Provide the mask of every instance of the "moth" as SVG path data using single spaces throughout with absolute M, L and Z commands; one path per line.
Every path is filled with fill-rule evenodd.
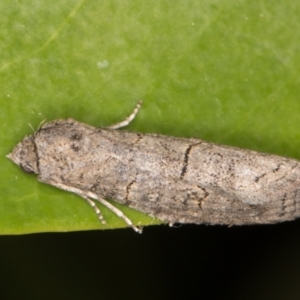
M 221 224 L 232 225 L 259 224 L 275 223 L 295 219 L 300 215 L 300 163 L 296 160 L 259 152 L 205 142 L 194 138 L 180 138 L 154 134 L 147 134 L 116 130 L 129 124 L 134 118 L 140 107 L 140 101 L 131 115 L 122 122 L 105 128 L 97 128 L 69 119 L 52 121 L 44 124 L 33 134 L 24 138 L 7 157 L 22 168 L 25 172 L 38 174 L 39 181 L 76 194 L 86 200 L 94 209 L 101 221 L 105 224 L 105 220 L 94 201 L 98 201 L 120 217 L 137 232 L 142 232 L 124 213 L 106 200 L 108 198 L 169 223 Z

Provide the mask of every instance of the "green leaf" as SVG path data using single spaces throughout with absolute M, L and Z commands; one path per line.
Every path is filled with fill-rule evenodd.
M 35 177 L 24 173 L 5 157 L 24 136 L 32 133 L 32 127 L 36 129 L 42 121 L 70 117 L 94 126 L 106 126 L 124 119 L 132 110 L 138 100 L 143 99 L 144 104 L 136 119 L 128 126 L 128 130 L 195 138 L 292 157 L 299 158 L 300 138 L 299 116 L 300 112 L 299 56 L 300 24 L 300 2 L 291 0 L 267 1 L 219 1 L 215 0 L 193 1 L 132 1 L 114 0 L 110 1 L 80 0 L 61 1 L 51 5 L 46 0 L 34 1 L 1 0 L 0 5 L 1 28 L 0 33 L 1 131 L 0 234 L 17 234 L 48 231 L 65 231 L 125 227 L 124 222 L 99 204 L 108 225 L 103 226 L 89 205 L 79 197 L 38 182 Z M 158 224 L 159 221 L 117 204 L 137 225 Z

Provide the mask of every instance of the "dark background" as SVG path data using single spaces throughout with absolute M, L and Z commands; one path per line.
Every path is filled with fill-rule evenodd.
M 0 236 L 0 299 L 163 299 L 300 299 L 300 220 L 281 224 L 237 227 L 183 225 L 171 228 L 165 225 L 144 228 L 143 234 L 137 234 L 132 229 L 63 233 L 36 234 L 20 236 Z

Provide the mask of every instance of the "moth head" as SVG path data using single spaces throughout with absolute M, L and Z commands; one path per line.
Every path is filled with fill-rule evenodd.
M 18 165 L 19 165 L 22 170 L 27 173 L 38 173 L 37 162 L 38 159 L 34 140 L 35 137 L 33 135 L 26 137 L 15 147 L 11 153 L 7 155 L 7 159 L 8 158 Z

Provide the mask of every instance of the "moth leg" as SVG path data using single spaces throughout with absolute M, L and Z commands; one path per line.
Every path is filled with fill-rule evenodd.
M 46 182 L 46 183 L 54 186 L 63 190 L 64 190 L 75 193 L 83 198 L 92 206 L 96 213 L 102 224 L 106 224 L 106 223 L 102 215 L 100 210 L 90 198 L 96 200 L 105 206 L 119 217 L 124 220 L 129 227 L 133 228 L 136 232 L 140 233 L 143 231 L 135 226 L 134 226 L 131 220 L 123 214 L 123 212 L 116 207 L 114 206 L 104 199 L 93 193 L 89 191 L 83 191 L 77 188 L 60 183 L 51 180 Z M 43 182 L 45 181 L 41 180 L 39 181 Z
M 119 217 L 125 221 L 129 227 L 133 228 L 136 232 L 141 233 L 142 233 L 142 229 L 139 228 L 133 225 L 132 221 L 125 215 L 124 216 L 123 212 L 104 199 L 95 194 L 91 192 L 87 192 L 88 197 L 92 198 L 92 199 L 96 200 L 105 206 L 109 209 Z
M 95 211 L 97 215 L 99 220 L 100 220 L 103 225 L 106 225 L 106 222 L 100 210 L 95 204 L 94 202 L 87 197 L 83 195 L 79 195 L 83 198 L 90 204 Z
M 127 126 L 135 117 L 137 114 L 141 106 L 142 102 L 141 99 L 137 104 L 135 108 L 131 114 L 124 120 L 123 121 L 112 125 L 107 127 L 107 128 L 114 129 L 119 129 L 119 128 Z

